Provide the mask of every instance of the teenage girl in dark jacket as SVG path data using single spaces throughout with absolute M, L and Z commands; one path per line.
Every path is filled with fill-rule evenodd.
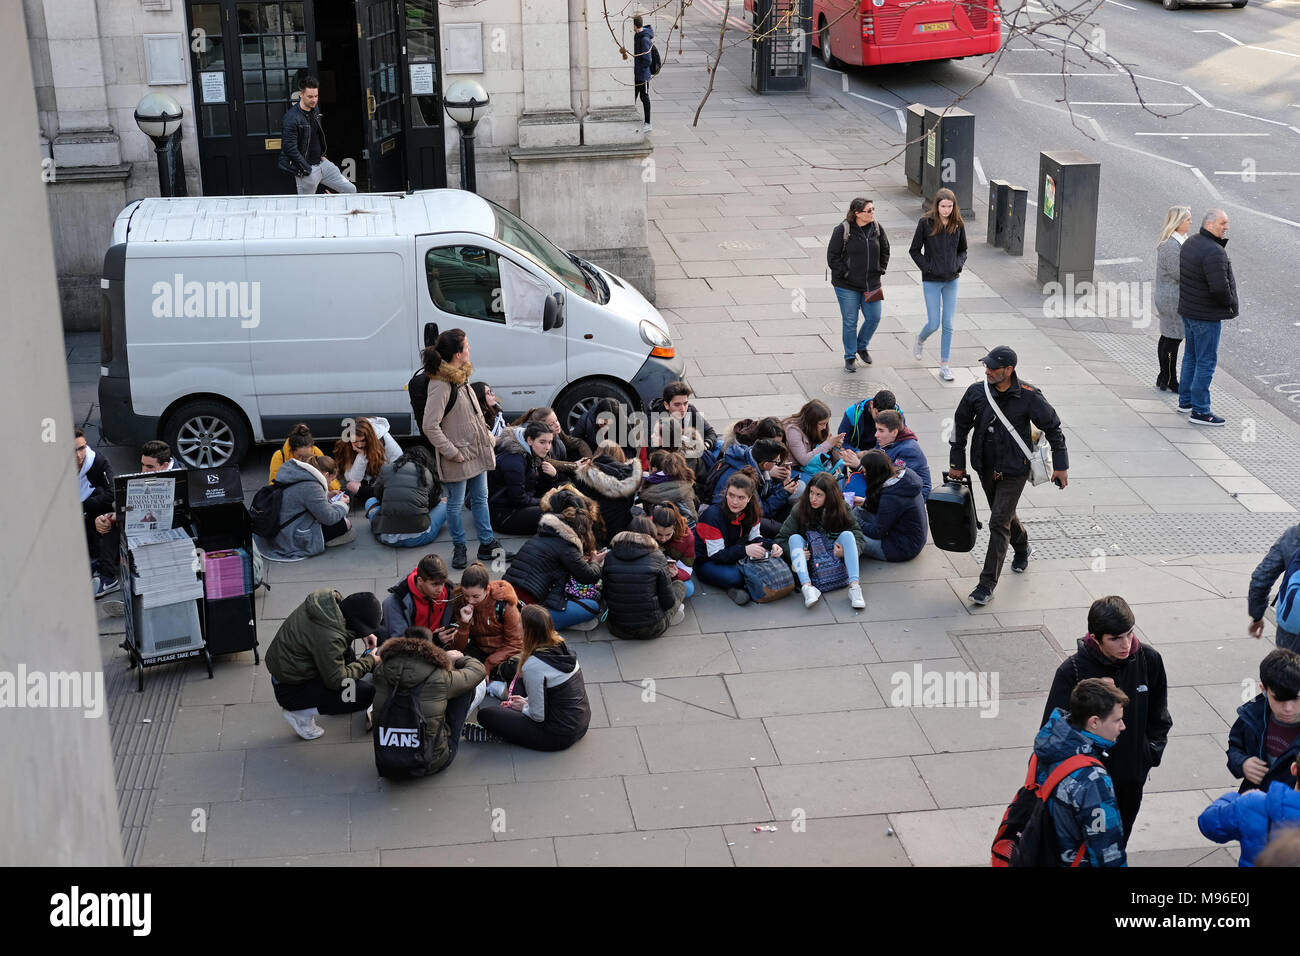
M 890 253 L 889 241 L 882 227 L 874 219 L 874 203 L 869 199 L 859 197 L 852 200 L 845 220 L 834 231 L 827 247 L 827 261 L 841 313 L 845 372 L 856 372 L 855 354 L 866 364 L 872 363 L 867 347 L 881 320 L 883 300 L 867 301 L 870 293 L 880 287 L 882 274 L 887 270 Z M 863 317 L 862 327 L 858 328 L 857 318 L 860 311 Z
M 967 239 L 962 218 L 953 191 L 941 188 L 936 194 L 933 214 L 922 217 L 918 222 L 909 252 L 913 260 L 921 270 L 923 292 L 927 313 L 927 323 L 917 337 L 914 347 L 914 358 L 922 360 L 925 340 L 942 325 L 940 377 L 946 381 L 954 380 L 949 366 L 959 276 L 967 259 Z
M 780 547 L 762 537 L 760 526 L 762 514 L 755 482 L 751 475 L 743 471 L 732 474 L 727 482 L 721 503 L 704 508 L 696 527 L 696 557 L 694 571 L 705 583 L 726 589 L 728 596 L 740 606 L 750 601 L 738 564 L 745 557 L 758 560 L 768 556 L 767 547 L 771 545 L 771 557 L 781 557 L 782 551 Z
M 685 585 L 676 580 L 675 570 L 663 553 L 654 533 L 655 525 L 649 517 L 640 515 L 633 518 L 627 530 L 614 537 L 603 565 L 602 594 L 609 608 L 607 623 L 611 634 L 622 639 L 647 639 L 657 637 L 684 618 Z

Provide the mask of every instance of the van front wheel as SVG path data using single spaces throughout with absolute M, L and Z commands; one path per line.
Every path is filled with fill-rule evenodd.
M 250 442 L 248 432 L 241 415 L 228 405 L 213 401 L 195 401 L 184 405 L 171 415 L 164 430 L 164 439 L 169 445 L 176 460 L 188 469 L 202 469 L 239 464 L 249 447 Z
M 600 381 L 581 382 L 567 390 L 556 403 L 555 411 L 564 431 L 571 434 L 582 417 L 601 399 L 609 399 L 624 406 L 630 412 L 640 408 L 640 403 L 625 389 L 612 383 Z M 611 439 L 622 445 L 617 436 L 611 434 Z

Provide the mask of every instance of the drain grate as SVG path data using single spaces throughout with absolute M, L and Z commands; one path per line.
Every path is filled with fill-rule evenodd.
M 889 387 L 882 383 L 859 380 L 849 380 L 845 379 L 832 380 L 821 388 L 825 394 L 834 396 L 854 399 L 869 398 L 875 395 L 878 391 Z

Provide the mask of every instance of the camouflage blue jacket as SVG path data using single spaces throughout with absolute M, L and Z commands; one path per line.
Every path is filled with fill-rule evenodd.
M 1104 767 L 1085 767 L 1072 774 L 1060 783 L 1049 802 L 1049 809 L 1054 825 L 1061 866 L 1070 866 L 1081 844 L 1085 844 L 1085 854 L 1079 865 L 1097 867 L 1125 867 L 1126 861 L 1121 820 L 1111 779 Z M 1070 726 L 1063 710 L 1057 708 L 1035 738 L 1034 751 L 1038 758 L 1037 783 L 1042 784 L 1058 764 L 1076 754 L 1100 755 L 1114 743 Z

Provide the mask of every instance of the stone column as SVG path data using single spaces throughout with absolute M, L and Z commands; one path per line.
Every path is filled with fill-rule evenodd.
M 521 0 L 523 63 L 523 111 L 519 121 L 519 146 L 525 148 L 575 146 L 581 143 L 581 125 L 573 109 L 570 70 L 570 50 L 567 0 Z
M 111 127 L 98 13 L 95 0 L 43 0 L 51 73 L 57 110 L 57 133 L 52 143 L 53 157 L 58 167 L 118 167 L 122 159 L 119 137 Z
M 585 0 L 587 25 L 586 38 L 586 72 L 587 114 L 583 117 L 584 141 L 587 145 L 640 145 L 646 137 L 642 132 L 642 114 L 640 104 L 633 100 L 634 87 L 632 54 L 634 41 L 630 17 L 624 17 L 615 7 L 609 6 L 609 23 L 605 19 L 606 9 L 600 0 Z M 627 46 L 628 58 L 624 60 L 619 49 L 619 41 Z M 612 26 L 614 36 L 609 35 Z

